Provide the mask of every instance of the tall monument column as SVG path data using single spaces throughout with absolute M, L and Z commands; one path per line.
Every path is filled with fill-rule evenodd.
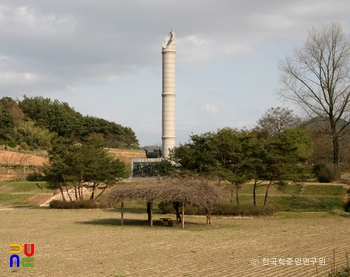
M 167 36 L 164 40 L 162 44 L 162 148 L 164 158 L 168 158 L 169 153 L 169 149 L 174 148 L 176 143 L 175 126 L 175 62 L 176 49 L 175 46 L 175 32 L 172 30 Z

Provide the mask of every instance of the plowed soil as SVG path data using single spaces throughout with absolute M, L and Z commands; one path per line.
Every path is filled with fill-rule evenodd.
M 273 217 L 240 218 L 228 217 L 213 217 L 213 226 L 206 226 L 204 216 L 185 216 L 185 228 L 157 225 L 148 227 L 146 210 L 141 214 L 124 213 L 125 225 L 120 226 L 120 213 L 116 210 L 57 210 L 43 209 L 22 209 L 0 210 L 1 223 L 0 234 L 0 276 L 122 276 L 139 277 L 150 276 L 197 276 L 238 277 L 275 276 L 292 277 L 296 276 L 309 277 L 326 277 L 332 268 L 342 269 L 346 264 L 345 254 L 350 252 L 349 218 L 323 213 L 283 213 Z M 9 268 L 9 247 L 10 243 L 35 244 L 34 268 Z M 154 215 L 156 220 L 165 215 Z M 19 257 L 25 257 L 22 252 Z

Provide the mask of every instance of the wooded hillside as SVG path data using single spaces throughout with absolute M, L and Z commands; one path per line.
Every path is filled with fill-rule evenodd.
M 0 144 L 12 147 L 18 146 L 22 150 L 45 149 L 50 148 L 52 139 L 56 136 L 64 137 L 80 143 L 89 137 L 97 137 L 102 140 L 105 147 L 112 148 L 116 148 L 139 149 L 139 144 L 134 131 L 129 127 L 125 127 L 117 123 L 108 121 L 104 119 L 90 116 L 84 116 L 70 107 L 68 103 L 41 97 L 42 96 L 30 97 L 24 96 L 23 100 L 15 100 L 9 97 L 4 97 L 0 99 Z

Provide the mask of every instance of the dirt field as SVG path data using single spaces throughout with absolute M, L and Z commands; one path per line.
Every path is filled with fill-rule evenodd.
M 29 171 L 24 171 L 24 167 L 39 167 L 43 166 L 43 164 L 48 162 L 47 158 L 37 155 L 25 154 L 16 152 L 0 150 L 0 181 L 9 180 L 24 179 Z M 144 150 L 136 150 L 114 149 L 109 150 L 114 152 L 119 159 L 130 165 L 132 158 L 145 158 L 146 156 Z M 19 166 L 20 164 L 21 168 L 13 169 L 14 166 Z
M 119 213 L 112 210 L 60 210 L 38 209 L 18 209 L 16 210 L 0 210 L 1 225 L 0 234 L 0 268 L 1 276 L 221 276 L 326 276 L 331 267 L 333 249 L 336 255 L 336 263 L 339 267 L 345 265 L 345 251 L 350 252 L 350 219 L 326 213 L 282 213 L 275 217 L 247 218 L 214 218 L 212 227 L 205 226 L 203 217 L 187 216 L 186 229 L 161 226 L 147 227 L 146 214 L 125 214 L 125 226 L 119 226 Z M 35 267 L 14 269 L 9 267 L 9 243 L 35 243 Z M 297 258 L 306 259 L 316 258 L 315 265 L 306 260 L 299 265 L 296 264 Z M 273 258 L 277 258 L 277 265 L 272 264 Z M 326 265 L 322 265 L 324 257 Z M 286 264 L 288 257 L 290 262 Z

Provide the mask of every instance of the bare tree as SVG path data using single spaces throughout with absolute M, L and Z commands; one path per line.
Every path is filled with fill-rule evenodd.
M 25 173 L 26 166 L 28 166 L 31 160 L 31 156 L 26 154 L 18 154 L 18 161 L 23 168 L 23 173 Z
M 264 132 L 269 136 L 273 136 L 286 130 L 286 129 L 299 127 L 301 123 L 301 118 L 294 114 L 293 110 L 287 108 L 279 107 L 271 108 L 258 120 L 256 128 L 257 131 Z
M 332 142 L 333 160 L 335 168 L 338 167 L 340 160 L 340 141 L 346 130 L 349 124 L 350 108 L 349 104 L 350 100 L 350 38 L 343 32 L 342 27 L 339 23 L 332 23 L 328 25 L 324 25 L 319 28 L 314 28 L 309 32 L 307 40 L 304 46 L 295 50 L 292 56 L 287 57 L 279 63 L 279 68 L 281 72 L 281 76 L 282 88 L 279 94 L 284 98 L 290 100 L 296 103 L 307 113 L 310 118 L 317 118 L 317 122 L 318 126 L 324 133 L 328 134 Z
M 18 155 L 17 153 L 9 152 L 3 152 L 1 156 L 1 157 L 3 164 L 5 164 L 7 169 L 7 173 L 11 172 L 10 171 L 10 168 L 16 164 L 18 160 Z

